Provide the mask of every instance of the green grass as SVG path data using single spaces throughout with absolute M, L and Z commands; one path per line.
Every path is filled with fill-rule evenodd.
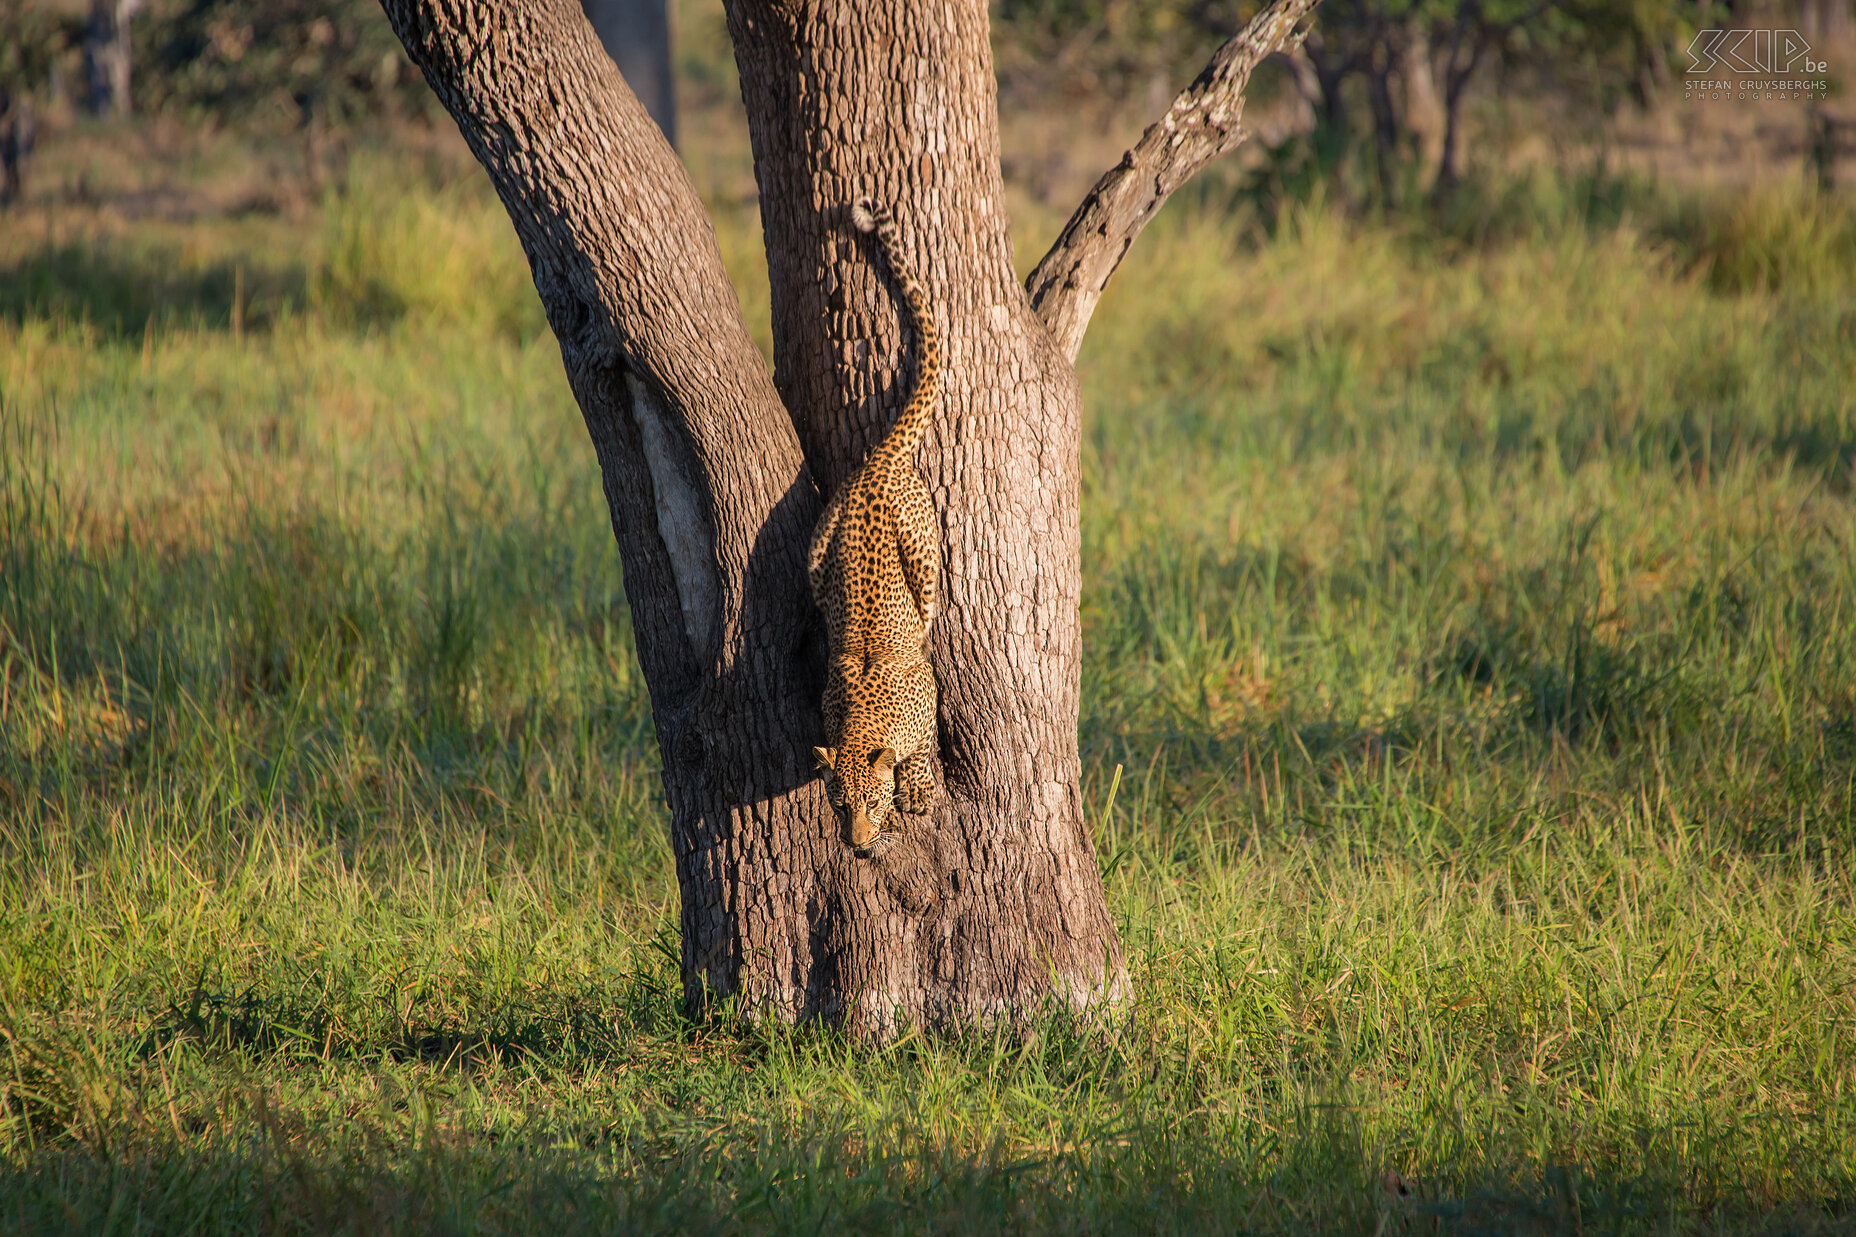
M 0 1228 L 22 1232 L 1835 1232 L 1856 1218 L 1856 511 L 1856 310 L 1823 279 L 1721 278 L 1651 230 L 1563 221 L 1472 244 L 1305 207 L 1258 236 L 1209 211 L 1174 210 L 1134 251 L 1086 345 L 1084 756 L 1102 863 L 1136 991 L 1116 1023 L 855 1046 L 825 1032 L 686 1022 L 677 1005 L 675 898 L 651 730 L 594 461 L 496 203 L 469 184 L 400 178 L 365 160 L 312 220 L 101 233 L 0 251 Z M 1742 227 L 1779 259 L 1850 225 L 1835 206 L 1820 227 Z M 751 205 L 720 212 L 729 259 L 752 260 Z M 764 340 L 765 287 L 743 279 Z

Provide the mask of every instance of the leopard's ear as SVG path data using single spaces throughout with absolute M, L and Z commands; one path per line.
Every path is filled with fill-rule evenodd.
M 897 753 L 893 747 L 885 747 L 872 754 L 871 767 L 879 773 L 887 773 L 894 767 L 897 761 Z
M 820 746 L 814 746 L 813 751 L 818 767 L 823 771 L 830 771 L 834 768 L 835 758 L 835 752 L 831 749 Z

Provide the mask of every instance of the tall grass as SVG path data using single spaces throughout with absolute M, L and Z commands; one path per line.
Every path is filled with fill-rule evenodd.
M 676 1001 L 674 891 L 649 722 L 596 471 L 512 243 L 483 191 L 362 166 L 291 244 L 251 249 L 202 228 L 196 259 L 247 270 L 239 330 L 184 282 L 137 320 L 91 312 L 113 295 L 35 251 L 0 256 L 44 281 L 0 312 L 0 857 L 0 1215 L 13 1231 L 1499 1231 L 1842 1231 L 1856 1193 L 1856 939 L 1851 838 L 1856 769 L 1856 524 L 1851 515 L 1853 317 L 1840 288 L 1806 278 L 1724 277 L 1631 222 L 1558 224 L 1471 245 L 1305 206 L 1259 234 L 1208 208 L 1175 211 L 1149 232 L 1103 305 L 1086 348 L 1084 753 L 1100 857 L 1136 988 L 1117 1021 L 856 1047 L 825 1032 L 685 1021 Z M 118 270 L 174 252 L 132 236 L 112 240 Z M 724 253 L 752 255 L 752 229 L 722 210 Z

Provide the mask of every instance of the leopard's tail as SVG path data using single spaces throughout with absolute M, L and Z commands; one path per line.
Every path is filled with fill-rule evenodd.
M 925 289 L 903 255 L 897 226 L 887 209 L 867 197 L 857 199 L 851 209 L 852 221 L 861 232 L 875 234 L 907 301 L 919 348 L 918 373 L 914 392 L 878 450 L 911 453 L 922 438 L 938 400 L 942 354 L 939 334 L 928 304 Z

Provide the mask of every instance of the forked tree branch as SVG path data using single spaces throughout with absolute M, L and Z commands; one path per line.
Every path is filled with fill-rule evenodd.
M 743 321 L 706 212 L 682 164 L 596 39 L 576 0 L 380 0 L 390 23 L 489 176 L 515 227 L 599 459 L 622 557 L 640 657 L 667 753 L 679 717 L 714 683 L 716 664 L 729 664 L 756 626 L 767 627 L 766 605 L 785 606 L 784 621 L 805 621 L 803 546 L 815 506 L 797 434 Z
M 1111 171 L 1101 178 L 1072 215 L 1056 242 L 1025 283 L 1033 306 L 1064 354 L 1073 360 L 1101 294 L 1132 242 L 1172 194 L 1211 160 L 1239 145 L 1249 134 L 1240 124 L 1245 92 L 1253 68 L 1273 53 L 1293 51 L 1307 34 L 1299 24 L 1320 0 L 1277 0 L 1222 46 L 1195 80 Z

